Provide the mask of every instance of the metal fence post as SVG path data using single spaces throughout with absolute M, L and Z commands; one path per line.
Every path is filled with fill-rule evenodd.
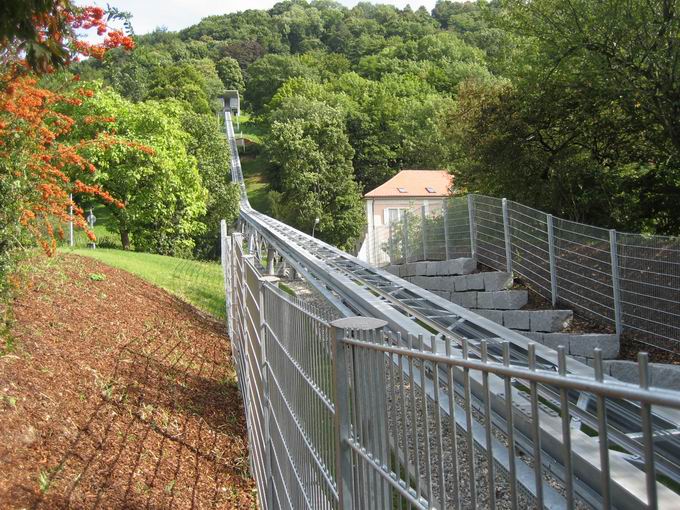
M 380 335 L 387 322 L 383 320 L 367 317 L 348 317 L 331 322 L 332 354 L 333 358 L 332 369 L 334 385 L 333 391 L 336 453 L 336 472 L 339 501 L 338 508 L 342 510 L 351 510 L 353 506 L 354 493 L 353 476 L 352 451 L 349 443 L 351 439 L 350 388 L 349 384 L 350 366 L 348 349 L 343 343 L 344 339 L 352 335 L 357 336 L 366 332 L 374 332 Z M 364 376 L 353 371 L 354 385 L 358 377 Z
M 272 247 L 268 247 L 267 252 L 267 263 L 266 274 L 269 275 L 273 275 L 274 273 L 274 263 L 275 251 Z
M 229 272 L 230 266 L 230 262 L 229 264 L 231 254 L 227 252 L 230 248 L 230 244 L 227 235 L 227 226 L 225 220 L 221 220 L 220 224 L 221 256 L 221 261 L 223 273 L 225 296 L 225 308 L 227 319 L 228 332 L 231 336 L 231 309 L 230 305 L 231 301 L 230 296 L 231 289 L 230 288 L 230 276 Z
M 613 293 L 616 334 L 620 335 L 622 331 L 621 310 L 621 301 L 620 288 L 619 271 L 617 247 L 618 247 L 616 230 L 612 229 L 609 232 L 610 249 L 611 257 L 612 279 L 612 285 Z
M 388 231 L 389 253 L 389 257 L 390 265 L 394 264 L 395 259 L 394 248 L 394 231 L 393 224 L 391 221 L 388 226 Z
M 421 224 L 422 222 L 421 229 L 422 233 L 423 253 L 423 260 L 427 260 L 427 239 L 426 210 L 426 206 L 422 204 L 421 209 Z
M 549 261 L 551 284 L 551 288 L 552 306 L 554 307 L 556 304 L 558 296 L 557 280 L 556 269 L 555 248 L 554 233 L 553 216 L 549 213 L 546 218 L 547 226 L 549 257 Z
M 73 209 L 73 205 L 70 205 L 69 208 L 70 221 L 69 222 L 69 245 L 72 249 L 75 245 L 74 234 Z M 73 199 L 73 195 L 71 193 L 69 196 L 69 199 L 72 203 Z
M 444 231 L 444 244 L 445 244 L 444 248 L 445 260 L 450 260 L 449 245 L 449 241 L 448 218 L 448 200 L 444 199 L 442 206 L 443 229 Z
M 505 246 L 506 262 L 506 271 L 508 274 L 512 274 L 512 241 L 510 231 L 509 214 L 507 202 L 507 198 L 502 198 L 502 210 L 504 233 Z
M 471 258 L 477 261 L 477 245 L 476 232 L 475 211 L 473 195 L 468 193 L 467 197 L 469 221 L 470 239 Z
M 269 366 L 267 354 L 266 341 L 265 298 L 265 283 L 268 279 L 266 278 L 259 281 L 259 335 L 261 355 L 262 356 L 260 369 L 262 373 L 263 397 L 263 403 L 262 401 L 264 423 L 263 428 L 265 433 L 263 439 L 266 443 L 264 449 L 265 479 L 266 492 L 265 496 L 267 503 L 266 508 L 272 508 L 274 501 L 272 471 L 272 457 L 273 453 L 271 441 L 270 426 L 270 415 Z M 270 276 L 269 280 L 279 280 Z
M 403 245 L 404 259 L 404 263 L 408 263 L 408 246 L 409 242 L 408 235 L 408 211 L 405 211 L 403 218 Z

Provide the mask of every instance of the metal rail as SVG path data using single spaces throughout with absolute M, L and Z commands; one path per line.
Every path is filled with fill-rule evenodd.
M 680 411 L 656 407 L 648 425 L 641 418 L 641 407 L 624 399 L 607 399 L 604 404 L 587 391 L 575 389 L 565 392 L 547 383 L 533 383 L 518 378 L 509 389 L 504 380 L 493 375 L 470 374 L 464 385 L 462 370 L 456 369 L 453 383 L 457 394 L 472 399 L 471 404 L 483 412 L 487 406 L 493 411 L 492 420 L 498 427 L 505 427 L 508 420 L 507 391 L 512 392 L 510 401 L 521 402 L 527 392 L 534 389 L 542 404 L 531 410 L 541 414 L 541 420 L 532 420 L 526 408 L 512 411 L 517 447 L 522 451 L 539 453 L 537 457 L 555 477 L 572 484 L 578 498 L 594 507 L 611 498 L 617 508 L 637 508 L 646 503 L 647 487 L 641 470 L 640 459 L 646 459 L 647 451 L 641 433 L 644 427 L 652 428 L 655 440 L 655 464 L 659 473 L 675 481 L 680 481 L 680 448 L 677 440 Z M 253 246 L 263 241 L 273 248 L 332 302 L 344 316 L 362 315 L 386 320 L 391 334 L 405 338 L 421 336 L 426 339 L 435 334 L 433 342 L 425 341 L 430 352 L 452 342 L 462 354 L 464 344 L 471 359 L 485 359 L 518 367 L 532 367 L 557 373 L 563 371 L 575 377 L 593 377 L 593 369 L 571 358 L 561 361 L 557 352 L 542 345 L 534 345 L 523 336 L 359 260 L 333 247 L 252 209 L 248 201 L 229 113 L 225 114 L 225 122 L 232 151 L 232 179 L 241 185 L 241 220 Z M 566 502 L 544 481 L 539 484 L 525 468 L 517 480 L 527 491 L 550 507 L 562 507 Z M 565 451 L 562 430 L 555 409 L 572 415 L 572 443 L 590 444 L 594 447 Z M 607 452 L 609 485 L 600 483 L 602 452 L 597 440 L 590 437 L 595 430 L 600 441 L 605 436 L 605 449 L 615 448 Z M 479 424 L 459 423 L 461 428 L 473 434 L 475 443 L 484 448 L 490 443 Z M 428 374 L 424 387 L 433 399 L 435 385 L 446 384 L 446 371 L 440 370 L 438 375 Z M 502 448 L 492 448 L 495 462 L 509 472 L 511 461 L 499 453 Z M 680 501 L 672 491 L 659 485 L 660 501 Z M 507 354 L 503 349 L 504 342 L 509 342 Z M 441 412 L 449 413 L 444 405 Z

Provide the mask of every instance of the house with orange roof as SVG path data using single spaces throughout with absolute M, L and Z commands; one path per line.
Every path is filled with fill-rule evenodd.
M 453 183 L 451 175 L 445 170 L 409 170 L 401 171 L 383 184 L 365 194 L 364 201 L 368 227 L 365 240 L 358 254 L 359 258 L 372 262 L 370 252 L 378 245 L 390 223 L 401 220 L 405 211 L 410 209 L 424 207 L 427 213 L 441 210 L 443 202 L 450 194 Z

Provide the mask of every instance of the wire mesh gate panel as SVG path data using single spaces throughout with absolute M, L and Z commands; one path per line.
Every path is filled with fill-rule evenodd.
M 403 213 L 400 220 L 387 227 L 379 227 L 372 238 L 374 242 L 368 251 L 368 261 L 377 266 L 427 260 L 441 260 L 462 257 L 473 257 L 489 268 L 516 273 L 535 291 L 555 305 L 559 302 L 566 304 L 585 315 L 603 321 L 618 333 L 625 331 L 641 342 L 677 352 L 680 348 L 680 238 L 622 233 L 559 218 L 512 201 L 480 195 L 450 198 L 440 212 L 424 213 L 422 208 L 413 208 Z
M 247 416 L 252 474 L 257 482 L 261 508 L 512 508 L 537 506 L 546 508 L 601 507 L 638 508 L 641 502 L 651 508 L 678 508 L 680 498 L 658 477 L 678 425 L 651 412 L 680 409 L 678 393 L 649 388 L 646 358 L 642 358 L 640 385 L 632 385 L 604 379 L 601 357 L 596 355 L 595 376 L 566 376 L 566 356 L 560 351 L 558 372 L 542 369 L 533 346 L 529 348 L 529 366 L 511 366 L 509 342 L 481 345 L 481 358 L 470 354 L 467 341 L 460 345 L 434 338 L 403 338 L 386 333 L 379 327 L 355 330 L 336 322 L 331 324 L 288 296 L 260 275 L 252 257 L 244 254 L 241 236 L 235 236 L 223 258 L 230 297 L 232 344 Z M 609 436 L 626 432 L 613 410 L 634 404 L 640 408 L 640 428 L 630 435 L 627 451 L 609 450 Z M 587 425 L 573 421 L 582 403 L 573 396 L 575 391 L 584 392 L 597 420 Z M 619 478 L 611 474 L 630 470 L 631 464 L 639 466 L 639 476 Z M 501 349 L 504 362 L 490 361 L 487 351 Z M 658 445 L 666 443 L 661 456 L 655 454 Z

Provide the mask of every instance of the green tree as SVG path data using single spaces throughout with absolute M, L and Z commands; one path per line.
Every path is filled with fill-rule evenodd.
M 296 56 L 286 56 L 270 54 L 263 57 L 249 67 L 246 98 L 256 112 L 262 113 L 266 105 L 276 92 L 279 87 L 288 79 L 296 77 L 315 77 L 316 73 L 313 69 L 306 65 Z
M 194 254 L 200 258 L 206 258 L 215 259 L 219 254 L 220 220 L 224 219 L 231 224 L 238 216 L 240 193 L 237 185 L 230 182 L 228 169 L 230 165 L 230 148 L 214 115 L 203 115 L 190 112 L 185 112 L 182 117 L 182 127 L 191 137 L 187 145 L 187 151 L 197 162 L 203 186 L 207 191 L 206 212 L 198 218 L 205 227 L 204 231 L 194 237 L 195 245 Z
M 100 183 L 126 206 L 122 209 L 111 207 L 111 212 L 119 232 L 124 250 L 133 247 L 137 250 L 176 255 L 189 255 L 194 247 L 194 237 L 203 232 L 205 227 L 200 221 L 206 210 L 207 193 L 202 185 L 196 161 L 186 150 L 192 140 L 182 127 L 181 119 L 185 112 L 184 107 L 176 101 L 149 101 L 141 103 L 131 103 L 112 91 L 100 91 L 90 102 L 88 110 L 93 115 L 113 117 L 115 121 L 109 127 L 116 130 L 118 136 L 128 141 L 129 145 L 116 145 L 105 150 L 93 149 L 90 155 L 99 172 L 95 176 L 95 182 Z M 83 128 L 74 135 L 80 136 L 85 129 L 92 129 L 97 126 L 83 121 Z M 150 153 L 132 149 L 140 144 L 150 148 Z
M 271 132 L 266 141 L 267 155 L 276 172 L 280 172 L 280 193 L 279 210 L 283 220 L 307 232 L 311 232 L 316 216 L 320 219 L 316 231 L 319 237 L 342 248 L 353 248 L 363 230 L 365 219 L 358 187 L 353 178 L 352 159 L 353 151 L 348 141 L 342 112 L 321 102 L 299 97 L 294 97 L 284 101 L 272 116 Z
M 245 85 L 242 72 L 238 62 L 236 59 L 229 57 L 224 57 L 217 62 L 216 67 L 217 72 L 226 90 L 237 90 L 242 94 L 245 88 Z

